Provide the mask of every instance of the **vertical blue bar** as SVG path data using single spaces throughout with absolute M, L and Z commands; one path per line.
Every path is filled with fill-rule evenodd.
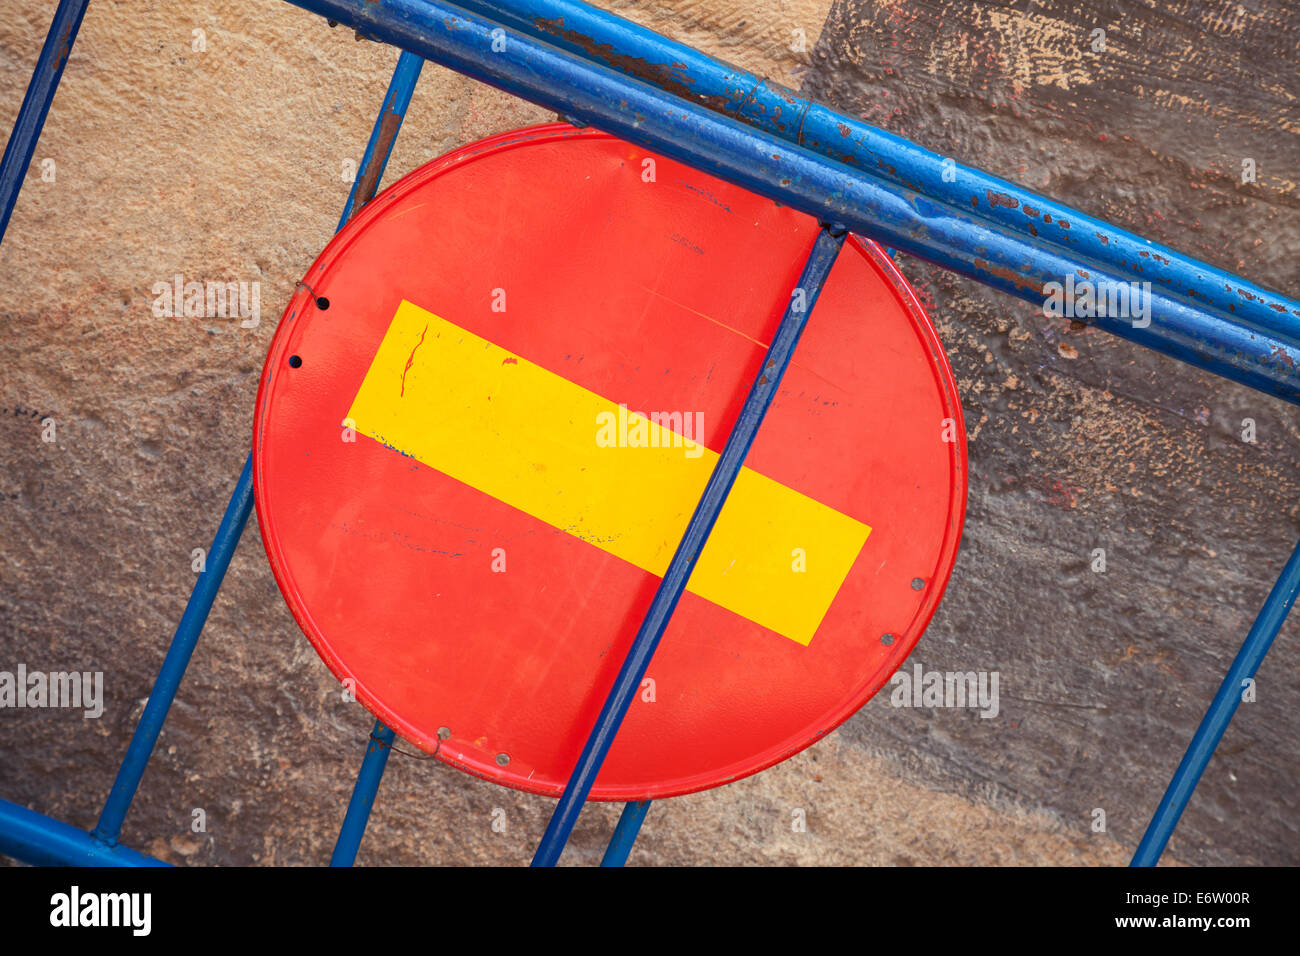
M 61 0 L 43 46 L 0 164 L 0 242 L 3 237 L 14 206 L 34 154 L 35 148 L 88 4 L 89 0 Z
M 394 732 L 377 720 L 368 742 L 367 749 L 330 862 L 330 867 L 348 867 L 353 865 L 366 827 L 395 736 Z
M 402 50 L 400 56 L 347 200 L 338 225 L 340 231 L 354 214 L 374 197 L 383 174 L 424 62 L 422 57 Z
M 410 102 L 424 62 L 418 55 L 401 50 L 400 55 L 339 223 L 339 230 L 375 195 Z M 376 720 L 330 862 L 331 867 L 345 867 L 353 864 L 366 828 L 394 739 L 394 732 Z
M 532 866 L 554 866 L 559 858 L 615 736 L 696 563 L 780 383 L 812 309 L 843 244 L 844 228 L 822 228 L 812 249 L 768 353 L 687 528 L 577 762 L 532 861 Z
M 1244 681 L 1254 677 L 1300 591 L 1300 543 L 1295 549 L 1267 598 L 1246 639 L 1228 671 L 1154 814 L 1131 862 L 1134 867 L 1155 866 L 1241 700 Z
M 92 837 L 110 846 L 117 844 L 123 821 L 139 785 L 175 695 L 252 509 L 251 455 L 245 463 L 233 494 L 205 560 L 205 569 L 201 572 L 152 688 L 146 705 L 97 824 L 91 832 Z
M 177 691 L 252 508 L 252 459 L 249 455 L 206 559 L 205 568 L 194 588 L 98 822 L 90 835 L 111 847 L 117 843 L 126 813 L 129 809 Z M 374 194 L 381 170 L 385 168 L 423 61 L 417 56 L 403 52 L 376 122 L 358 176 L 349 195 L 341 225 Z M 372 782 L 376 790 L 384 764 L 381 760 Z M 375 796 L 373 789 L 367 801 L 361 794 L 367 814 Z M 358 187 L 367 183 L 368 194 Z
M 652 801 L 627 802 L 621 814 L 612 837 L 601 862 L 601 867 L 620 867 L 624 866 Z

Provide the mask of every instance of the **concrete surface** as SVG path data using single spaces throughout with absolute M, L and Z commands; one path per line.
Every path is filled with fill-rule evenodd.
M 93 825 L 193 580 L 191 549 L 207 546 L 246 453 L 258 373 L 284 299 L 331 233 L 346 193 L 342 164 L 358 158 L 397 55 L 274 0 L 202 0 L 189 4 L 93 0 L 0 256 L 0 668 L 104 670 L 105 714 L 0 709 L 0 796 L 86 827 Z M 1098 333 L 1047 320 L 1032 308 L 908 258 L 902 265 L 930 309 L 958 375 L 970 433 L 971 499 L 963 547 L 946 600 L 912 659 L 937 670 L 998 670 L 1003 702 L 996 720 L 957 710 L 895 709 L 883 693 L 826 741 L 754 779 L 653 807 L 632 861 L 644 864 L 1123 864 L 1219 680 L 1299 533 L 1296 410 Z M 1281 0 L 1259 3 L 922 2 L 675 0 L 617 5 L 619 12 L 963 161 L 970 162 L 1292 295 L 1300 292 L 1295 61 L 1300 17 Z M 124 842 L 178 864 L 318 864 L 327 861 L 372 719 L 347 702 L 284 606 L 250 523 L 126 826 Z M 1175 863 L 1297 863 L 1297 625 L 1291 624 L 1260 671 L 1257 702 L 1243 705 L 1166 855 Z M 515 864 L 529 859 L 552 802 L 497 788 L 436 763 L 393 756 L 359 860 L 371 864 Z M 551 118 L 546 112 L 427 65 L 385 181 L 488 133 Z M 174 276 L 262 282 L 262 324 L 154 318 L 151 285 Z M 0 126 L 12 123 L 55 4 L 12 0 L 0 20 Z M 591 806 L 564 862 L 596 862 L 618 808 Z M 1240 184 L 1241 158 L 1256 159 L 1258 183 Z M 1090 52 L 1095 27 L 1106 29 L 1107 53 Z M 1106 549 L 1106 573 L 1089 570 L 1093 549 Z M 57 442 L 40 441 L 44 418 L 56 420 Z M 1255 420 L 1256 443 L 1240 441 L 1243 418 Z M 40 159 L 55 160 L 55 181 L 42 182 Z M 204 810 L 207 832 L 192 832 L 193 810 Z M 809 40 L 806 54 L 790 50 L 797 29 Z M 1095 808 L 1106 810 L 1106 832 L 1092 830 Z

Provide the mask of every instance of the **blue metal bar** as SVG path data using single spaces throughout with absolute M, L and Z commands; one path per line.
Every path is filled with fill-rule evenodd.
M 116 866 L 168 866 L 164 862 L 121 845 L 109 846 L 75 827 L 0 798 L 0 853 L 33 865 L 44 866 Z
M 1253 679 L 1300 591 L 1300 544 L 1297 545 L 1272 589 L 1204 717 L 1153 816 L 1131 862 L 1132 866 L 1155 866 L 1241 701 L 1244 680 Z
M 330 867 L 348 867 L 353 865 L 362 839 L 395 737 L 394 732 L 377 720 L 370 736 L 366 752 L 330 862 Z
M 601 867 L 624 867 L 652 801 L 647 801 L 630 802 L 625 805 L 601 862 Z
M 1070 276 L 1121 286 L 1130 281 L 1073 254 L 1020 237 L 1011 230 L 784 141 L 738 121 L 478 17 L 441 0 L 291 0 L 299 5 L 458 71 L 826 221 L 840 222 L 860 233 L 1042 307 L 1047 283 L 1064 283 Z M 1093 319 L 1096 326 L 1179 359 L 1300 405 L 1300 343 L 1233 318 L 1226 320 L 1205 310 L 1199 303 L 1152 290 L 1148 324 L 1114 316 Z
M 118 843 L 121 827 L 138 787 L 174 698 L 252 508 L 252 456 L 247 459 L 201 572 L 153 687 L 150 696 L 92 836 L 110 846 Z M 420 69 L 417 57 L 403 53 L 376 123 L 361 168 L 345 209 L 352 213 L 371 197 L 379 177 L 374 170 L 385 166 Z M 357 189 L 357 184 L 369 182 L 369 196 Z
M 1294 338 L 1300 335 L 1300 303 L 1002 179 L 967 166 L 793 93 L 785 88 L 579 0 L 460 0 L 460 6 L 573 53 L 737 119 L 776 137 L 958 208 L 972 210 L 1021 234 L 1067 248 L 1117 273 L 1144 280 L 1195 300 L 1221 319 L 1236 317 Z
M 420 56 L 402 50 L 364 153 L 357 177 L 352 186 L 338 226 L 339 231 L 375 195 L 408 108 L 424 62 Z M 330 867 L 347 867 L 353 864 L 369 819 L 394 738 L 394 732 L 376 719 L 330 862 Z
M 91 832 L 92 837 L 109 846 L 117 845 L 123 821 L 134 797 L 176 693 L 252 508 L 252 456 L 246 461 L 199 576 L 153 686 L 145 707 L 97 824 Z
M 555 866 L 622 721 L 726 499 L 778 387 L 824 283 L 843 245 L 844 227 L 822 228 L 814 245 L 763 364 L 746 399 L 685 532 L 664 575 L 541 840 L 531 865 Z
M 367 145 L 337 228 L 341 230 L 354 214 L 374 197 L 383 174 L 424 62 L 422 58 L 403 50 L 400 56 Z
M 87 7 L 89 0 L 61 0 L 57 9 L 0 163 L 0 243 L 3 238 L 19 192 L 27 173 L 44 123 Z

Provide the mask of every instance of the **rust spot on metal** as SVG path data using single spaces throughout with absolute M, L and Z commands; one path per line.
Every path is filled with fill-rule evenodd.
M 1076 268 L 1076 274 L 1085 279 L 1090 279 L 1090 274 L 1085 270 L 1080 268 Z
M 357 188 L 356 197 L 353 207 L 353 215 L 374 197 L 378 184 L 383 158 L 388 155 L 400 127 L 402 119 L 398 114 L 386 110 L 381 120 L 370 165 L 363 171 Z
M 724 96 L 697 94 L 689 86 L 695 80 L 683 71 L 686 65 L 676 62 L 669 64 L 653 63 L 645 59 L 620 53 L 610 44 L 597 43 L 594 39 L 578 31 L 565 28 L 563 17 L 550 18 L 536 17 L 533 22 L 538 30 L 572 44 L 591 56 L 628 75 L 649 83 L 663 90 L 683 97 L 700 104 L 713 111 L 725 114 L 730 101 Z
M 847 125 L 843 123 L 837 124 L 837 128 L 841 136 L 846 137 L 850 137 L 850 129 Z
M 1070 223 L 1066 220 L 1058 218 L 1057 222 L 1060 228 L 1068 230 L 1070 227 Z
M 1101 232 L 1096 232 L 1095 235 L 1100 240 L 1103 245 L 1107 245 L 1109 241 L 1109 238 Z
M 994 276 L 1011 283 L 1014 287 L 1031 291 L 1041 294 L 1042 288 L 1040 284 L 1029 278 L 1022 276 L 1008 268 L 994 265 L 983 259 L 978 258 L 974 260 L 974 265 Z
M 1052 216 L 1049 214 L 1043 214 L 1043 222 L 1050 224 L 1052 221 Z
M 990 207 L 995 207 L 999 206 L 1014 209 L 1019 207 L 1019 201 L 1009 195 L 991 190 L 986 190 L 986 197 Z
M 1022 207 L 1022 211 L 1028 216 L 1032 217 L 1036 217 L 1039 215 L 1039 211 L 1036 208 L 1026 205 Z
M 1290 369 L 1294 369 L 1295 365 L 1295 360 L 1281 345 L 1272 345 L 1272 359 L 1281 364 L 1285 365 Z

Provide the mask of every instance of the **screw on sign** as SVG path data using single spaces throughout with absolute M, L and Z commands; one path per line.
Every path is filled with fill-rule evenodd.
M 326 247 L 289 304 L 267 358 L 257 402 L 254 457 L 256 506 L 272 568 L 294 616 L 336 677 L 354 682 L 356 698 L 402 737 L 449 764 L 510 787 L 559 795 L 723 447 L 820 230 L 817 221 L 601 133 L 551 124 L 484 140 L 423 166 L 375 199 Z M 953 378 L 932 325 L 894 265 L 876 245 L 850 237 L 832 270 L 784 379 L 650 666 L 648 687 L 628 712 L 590 797 L 631 802 L 707 789 L 764 769 L 813 743 L 859 709 L 903 662 L 933 614 L 954 563 L 966 498 L 965 434 Z M 644 158 L 656 160 L 655 181 L 640 177 Z

